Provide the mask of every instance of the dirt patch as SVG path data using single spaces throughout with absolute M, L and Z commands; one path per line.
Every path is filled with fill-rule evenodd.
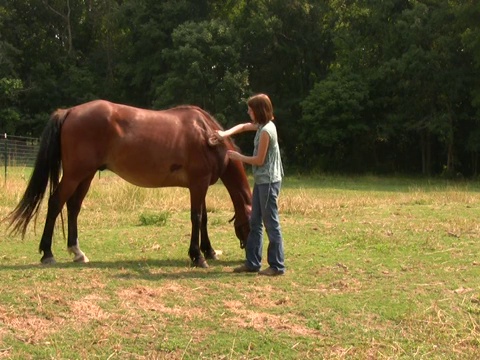
M 103 300 L 99 295 L 91 294 L 80 300 L 72 302 L 71 309 L 73 317 L 77 323 L 83 324 L 88 322 L 92 320 L 103 320 L 107 319 L 111 316 L 103 310 L 97 303 Z
M 235 315 L 228 320 L 243 328 L 252 328 L 258 331 L 265 331 L 266 328 L 275 331 L 283 331 L 300 336 L 320 336 L 320 332 L 302 325 L 301 324 L 302 320 L 289 316 L 269 314 L 265 312 L 246 309 L 244 304 L 239 301 L 225 301 L 224 305 Z M 273 302 L 266 306 L 272 306 Z M 262 308 L 255 307 L 260 310 Z
M 201 308 L 190 306 L 189 303 L 198 302 L 198 294 L 192 294 L 191 290 L 174 283 L 167 283 L 160 288 L 154 288 L 143 286 L 138 286 L 119 291 L 118 296 L 122 300 L 121 305 L 131 312 L 146 311 L 153 311 L 165 314 L 172 315 L 176 317 L 183 318 L 187 321 L 202 317 L 204 310 Z M 165 305 L 164 298 L 167 297 L 178 296 L 181 295 L 182 303 L 188 306 L 182 306 L 178 305 L 170 306 Z
M 0 328 L 0 340 L 2 341 L 5 336 L 11 335 L 23 342 L 31 344 L 37 344 L 43 341 L 48 336 L 56 331 L 63 323 L 63 319 L 56 317 L 50 319 L 31 314 L 27 316 L 19 316 L 11 309 L 0 306 L 0 323 L 2 323 L 2 328 Z

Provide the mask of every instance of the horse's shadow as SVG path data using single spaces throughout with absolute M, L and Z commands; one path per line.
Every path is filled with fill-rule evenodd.
M 140 259 L 138 260 L 95 261 L 92 261 L 87 263 L 59 262 L 50 265 L 34 264 L 10 265 L 0 265 L 0 272 L 5 271 L 19 270 L 17 271 L 40 269 L 44 270 L 67 269 L 93 269 L 118 270 L 118 273 L 111 275 L 117 279 L 123 279 L 127 280 L 134 279 L 142 279 L 151 281 L 169 279 L 173 280 L 184 279 L 199 279 L 218 278 L 232 275 L 231 270 L 225 270 L 225 268 L 237 266 L 243 261 L 210 260 L 209 267 L 205 269 L 192 266 L 188 261 L 177 259 Z M 177 270 L 172 270 L 172 268 L 177 268 Z

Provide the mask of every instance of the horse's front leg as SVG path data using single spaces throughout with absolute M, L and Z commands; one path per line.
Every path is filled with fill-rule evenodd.
M 200 230 L 200 242 L 201 240 L 200 248 L 206 259 L 218 260 L 218 258 L 216 253 L 211 244 L 208 234 L 207 225 L 208 221 L 206 204 L 204 200 L 202 207 L 201 225 Z
M 200 250 L 199 243 L 199 236 L 202 214 L 201 210 L 193 210 L 192 208 L 191 213 L 192 231 L 189 251 L 189 255 L 191 259 L 194 266 L 198 267 L 207 268 L 208 264 Z
M 204 208 L 205 199 L 208 187 L 209 185 L 201 186 L 198 181 L 195 186 L 190 188 L 191 214 L 191 220 L 192 226 L 190 246 L 189 251 L 189 255 L 191 259 L 194 266 L 198 267 L 207 268 L 208 264 L 200 250 L 199 241 L 199 237 L 202 221 L 203 221 L 202 216 L 204 212 L 203 208 Z

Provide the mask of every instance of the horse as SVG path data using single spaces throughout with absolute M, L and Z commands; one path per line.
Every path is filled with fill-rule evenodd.
M 193 266 L 204 268 L 208 267 L 207 259 L 217 259 L 217 255 L 211 244 L 207 230 L 206 196 L 209 186 L 221 179 L 233 202 L 235 234 L 240 241 L 240 247 L 244 250 L 250 228 L 249 220 L 251 211 L 252 197 L 250 186 L 242 162 L 230 160 L 226 154 L 227 150 L 237 148 L 231 139 L 216 145 L 209 141 L 215 130 L 222 130 L 221 126 L 207 111 L 195 106 L 185 105 L 163 110 L 143 109 L 102 100 L 96 100 L 65 109 L 59 109 L 53 112 L 42 134 L 37 157 L 31 177 L 21 200 L 7 218 L 13 234 L 25 235 L 29 222 L 36 217 L 49 184 L 48 208 L 43 232 L 39 246 L 42 264 L 53 264 L 55 260 L 51 247 L 55 223 L 65 204 L 67 208 L 67 250 L 73 257 L 73 262 L 89 262 L 88 258 L 79 247 L 77 221 L 83 201 L 97 171 L 108 169 L 130 183 L 140 187 L 158 188 L 163 187 L 188 187 L 190 196 L 191 234 L 190 245 L 188 253 Z

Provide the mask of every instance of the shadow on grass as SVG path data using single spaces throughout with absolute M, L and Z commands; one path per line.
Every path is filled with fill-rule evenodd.
M 233 267 L 242 264 L 242 260 L 233 261 L 217 260 L 209 260 L 209 268 L 205 269 L 191 266 L 188 261 L 177 259 L 140 259 L 138 260 L 98 261 L 94 261 L 87 263 L 59 262 L 50 265 L 36 264 L 8 265 L 0 265 L 0 272 L 5 271 L 39 270 L 72 269 L 84 270 L 88 269 L 111 270 L 118 270 L 119 272 L 111 275 L 117 279 L 123 279 L 127 280 L 136 279 L 153 280 L 166 279 L 216 278 L 227 276 L 232 276 L 232 271 L 223 269 L 226 267 Z

